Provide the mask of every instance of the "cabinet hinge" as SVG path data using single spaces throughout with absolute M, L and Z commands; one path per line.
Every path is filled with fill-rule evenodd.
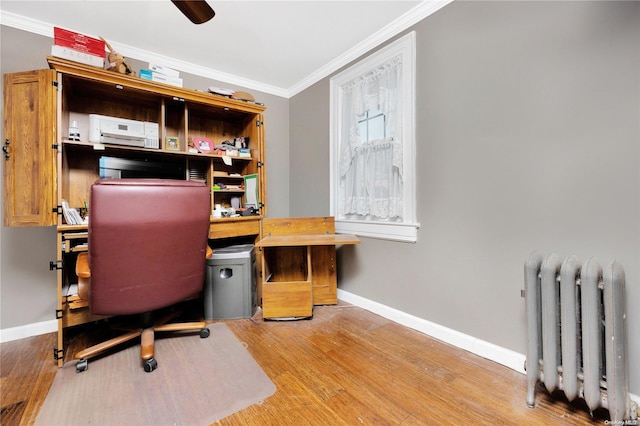
M 54 348 L 53 351 L 53 356 L 56 361 L 63 359 L 64 355 L 64 350 Z
M 62 309 L 56 309 L 55 313 L 56 315 L 56 319 L 58 320 L 63 318 L 64 312 Z
M 257 120 L 256 122 L 256 126 L 259 127 L 263 126 L 264 122 L 261 120 Z
M 264 166 L 264 162 L 258 161 L 257 163 L 257 167 L 260 168 Z
M 54 270 L 58 270 L 62 269 L 63 261 L 61 260 L 57 260 L 53 261 L 50 261 L 50 266 L 49 264 L 50 271 Z
M 52 144 L 52 149 L 56 150 L 57 151 L 59 147 L 59 145 L 57 144 Z
M 57 81 L 52 81 L 52 85 L 55 87 L 58 87 L 59 85 Z
M 60 205 L 58 205 L 52 208 L 52 212 L 60 215 L 61 213 L 62 215 L 62 206 Z

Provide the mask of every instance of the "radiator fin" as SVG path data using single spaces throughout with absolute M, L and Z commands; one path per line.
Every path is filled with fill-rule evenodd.
M 637 419 L 637 406 L 629 397 L 625 336 L 624 269 L 614 259 L 604 271 L 596 258 L 590 258 L 582 265 L 576 256 L 571 256 L 562 261 L 558 254 L 551 254 L 546 257 L 535 251 L 526 259 L 524 271 L 528 336 L 527 343 L 527 406 L 535 407 L 535 387 L 538 382 L 542 382 L 548 391 L 562 390 L 570 401 L 579 398 L 583 398 L 591 412 L 600 407 L 609 410 L 612 423 Z

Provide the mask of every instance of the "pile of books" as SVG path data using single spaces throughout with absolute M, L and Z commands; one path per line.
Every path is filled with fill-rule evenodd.
M 139 73 L 139 77 L 145 79 L 158 82 L 180 87 L 183 87 L 183 81 L 179 75 L 179 71 L 157 64 L 153 63 L 149 63 L 149 69 L 140 69 Z
M 52 56 L 70 60 L 92 66 L 103 68 L 105 56 L 105 44 L 103 40 L 94 38 L 75 32 L 54 26 L 54 42 L 51 52 Z

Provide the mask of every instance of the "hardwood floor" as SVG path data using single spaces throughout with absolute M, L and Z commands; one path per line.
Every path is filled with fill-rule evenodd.
M 357 307 L 341 303 L 337 306 L 322 306 L 314 308 L 314 319 L 297 321 L 264 321 L 260 318 L 225 321 L 276 385 L 278 390 L 261 405 L 253 405 L 216 423 L 222 425 L 460 425 L 464 424 L 485 425 L 580 425 L 605 424 L 607 412 L 599 409 L 592 419 L 582 401 L 569 403 L 560 395 L 551 396 L 540 387 L 536 395 L 536 409 L 526 407 L 526 378 L 522 374 L 436 340 Z M 52 356 L 55 333 L 1 344 L 1 425 L 32 425 L 57 372 Z M 85 344 L 89 333 L 83 331 L 70 338 L 68 353 L 73 353 Z

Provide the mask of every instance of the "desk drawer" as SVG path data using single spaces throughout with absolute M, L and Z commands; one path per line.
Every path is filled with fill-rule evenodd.
M 226 219 L 218 219 L 211 222 L 209 230 L 209 239 L 216 239 L 236 237 L 243 236 L 256 235 L 256 236 L 260 234 L 260 221 L 258 217 L 242 220 Z

